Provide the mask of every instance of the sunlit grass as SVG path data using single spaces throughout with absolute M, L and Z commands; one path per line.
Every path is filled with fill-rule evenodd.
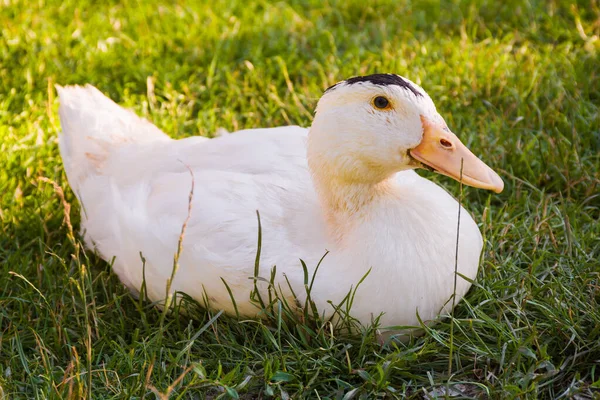
M 597 2 L 473 1 L 432 2 L 303 1 L 270 3 L 265 1 L 172 2 L 17 1 L 0 1 L 0 398 L 189 398 L 267 398 L 354 398 L 443 396 L 448 381 L 454 395 L 462 389 L 464 397 L 521 398 L 599 397 L 600 379 L 600 235 L 600 11 Z M 90 83 L 174 136 L 211 135 L 220 127 L 231 130 L 287 124 L 310 125 L 314 107 L 323 89 L 343 78 L 372 72 L 398 72 L 426 88 L 453 130 L 505 178 L 506 188 L 501 196 L 467 188 L 463 203 L 479 223 L 487 244 L 477 283 L 456 309 L 453 332 L 452 376 L 448 376 L 450 320 L 441 320 L 422 337 L 407 343 L 380 347 L 372 329 L 350 337 L 276 318 L 271 323 L 241 322 L 184 300 L 185 314 L 177 309 L 161 323 L 161 311 L 129 294 L 103 261 L 80 247 L 78 235 L 70 236 L 63 203 L 52 185 L 39 178 L 54 180 L 65 189 L 66 201 L 77 207 L 62 170 L 56 139 L 59 125 L 54 84 Z M 458 195 L 458 184 L 430 174 L 426 175 Z M 74 210 L 70 215 L 76 230 L 79 218 Z

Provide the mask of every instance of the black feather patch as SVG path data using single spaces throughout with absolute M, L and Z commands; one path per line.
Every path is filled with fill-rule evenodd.
M 401 87 L 412 92 L 415 96 L 420 97 L 424 95 L 409 82 L 403 78 L 398 75 L 392 74 L 371 74 L 373 75 L 360 76 L 354 77 L 341 82 L 334 85 L 328 88 L 325 92 L 335 89 L 338 85 L 342 83 L 346 83 L 350 85 L 363 82 L 368 82 L 375 85 L 383 86 L 396 85 Z

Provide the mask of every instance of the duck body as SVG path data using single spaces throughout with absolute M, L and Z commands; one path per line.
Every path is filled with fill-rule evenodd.
M 310 147 L 309 130 L 295 126 L 246 130 L 213 139 L 197 137 L 173 140 L 151 124 L 118 106 L 93 87 L 60 88 L 62 133 L 60 146 L 69 182 L 82 206 L 81 228 L 87 246 L 96 249 L 103 259 L 113 260 L 113 269 L 125 285 L 133 291 L 139 291 L 145 279 L 147 297 L 158 302 L 166 298 L 166 282 L 170 277 L 182 230 L 185 225 L 178 270 L 171 286 L 171 292 L 184 292 L 213 308 L 235 314 L 230 289 L 240 315 L 256 316 L 260 310 L 250 301 L 258 242 L 258 210 L 261 226 L 260 276 L 269 281 L 271 270 L 276 265 L 276 283 L 291 304 L 305 301 L 303 259 L 312 275 L 320 259 L 328 252 L 317 271 L 311 296 L 322 314 L 329 317 L 335 311 L 331 304 L 338 304 L 366 276 L 356 291 L 350 314 L 366 325 L 381 314 L 380 326 L 418 326 L 418 319 L 428 321 L 449 310 L 454 287 L 458 216 L 459 205 L 445 190 L 409 169 L 395 172 L 376 182 L 351 181 L 341 189 L 343 202 L 326 200 L 323 187 L 307 154 Z M 464 208 L 461 213 L 457 271 L 466 277 L 475 280 L 483 239 L 476 224 Z M 455 300 L 461 299 L 472 283 L 458 276 Z M 267 284 L 259 280 L 258 289 L 266 295 Z

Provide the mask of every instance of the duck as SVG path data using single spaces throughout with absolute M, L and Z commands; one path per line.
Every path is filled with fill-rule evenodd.
M 144 286 L 146 297 L 162 305 L 174 293 L 185 293 L 209 308 L 238 316 L 260 318 L 261 310 L 252 299 L 253 291 L 266 296 L 271 283 L 289 304 L 306 304 L 308 295 L 322 317 L 330 318 L 352 292 L 351 317 L 365 327 L 376 320 L 381 330 L 393 332 L 393 327 L 418 327 L 435 320 L 463 298 L 476 277 L 484 243 L 476 221 L 445 189 L 415 172 L 419 168 L 445 175 L 466 185 L 501 193 L 504 184 L 500 176 L 470 151 L 450 129 L 423 87 L 397 74 L 374 74 L 349 78 L 326 89 L 318 101 L 311 127 L 289 126 L 246 129 L 212 138 L 197 136 L 174 140 L 148 121 L 121 107 L 91 85 L 58 87 L 60 124 L 59 147 L 68 182 L 81 207 L 81 232 L 85 245 L 111 264 L 120 281 L 135 294 Z M 306 289 L 307 272 L 312 282 L 309 293 Z

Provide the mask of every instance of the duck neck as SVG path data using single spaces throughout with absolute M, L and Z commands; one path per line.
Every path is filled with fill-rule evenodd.
M 329 214 L 343 216 L 351 216 L 360 213 L 370 206 L 379 196 L 388 192 L 392 183 L 390 179 L 385 179 L 378 182 L 349 182 L 334 176 L 325 176 L 321 173 L 313 173 L 313 178 L 320 202 L 322 206 Z
M 369 152 L 363 147 L 357 145 L 356 141 L 348 139 L 351 135 L 344 135 L 342 130 L 334 124 L 336 118 L 318 118 L 322 116 L 318 112 L 309 133 L 307 151 L 308 164 L 323 213 L 331 232 L 347 232 L 356 220 L 368 214 L 377 200 L 392 192 L 395 183 L 392 178 L 397 170 L 397 165 L 391 162 L 387 165 L 379 160 L 374 161 L 373 151 Z
M 342 240 L 344 233 L 349 231 L 357 220 L 368 214 L 374 205 L 383 197 L 392 193 L 395 181 L 388 176 L 370 180 L 350 180 L 334 173 L 329 173 L 330 169 L 323 165 L 317 165 L 309 159 L 309 163 L 316 192 L 327 223 L 328 229 L 333 239 L 338 242 Z

